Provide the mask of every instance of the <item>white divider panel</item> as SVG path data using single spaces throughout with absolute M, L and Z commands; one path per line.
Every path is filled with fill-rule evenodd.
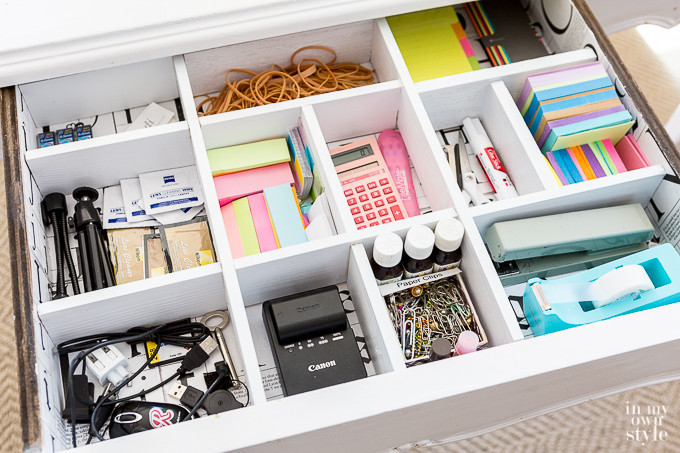
M 215 251 L 220 262 L 224 262 L 226 268 L 232 257 L 224 227 L 217 197 L 205 150 L 205 146 L 201 130 L 195 110 L 187 111 L 185 107 L 185 116 L 189 129 L 196 168 L 205 199 L 204 204 L 211 229 L 211 235 Z M 181 101 L 184 106 L 191 106 L 193 98 L 184 60 L 182 56 L 174 57 L 174 63 L 178 77 L 178 85 Z
M 373 22 L 373 49 L 371 57 L 371 61 L 376 73 L 380 75 L 380 80 L 399 80 L 400 76 L 398 67 L 399 63 L 397 56 L 394 52 L 394 47 L 392 46 L 393 40 L 391 33 L 387 35 L 384 32 L 383 24 L 386 25 L 385 19 L 379 19 Z
M 535 142 L 506 87 L 502 82 L 492 82 L 486 98 L 488 107 L 485 111 L 484 126 L 503 164 L 517 189 L 520 194 L 525 194 L 559 187 L 546 161 Z M 515 133 L 498 133 L 497 125 L 502 129 L 508 128 Z
M 244 258 L 235 261 L 236 273 L 241 290 L 243 300 L 246 306 L 261 303 L 267 300 L 321 287 L 345 282 L 347 278 L 347 271 L 350 244 L 346 235 L 330 237 L 325 241 L 319 241 L 303 244 L 295 250 L 277 259 L 259 260 L 251 264 Z M 292 248 L 281 249 L 282 252 Z
M 337 62 L 350 62 L 359 64 L 372 63 L 373 52 L 377 57 L 377 64 L 373 65 L 379 81 L 391 80 L 395 72 L 388 57 L 381 53 L 384 49 L 380 35 L 374 34 L 374 21 L 364 21 L 344 25 L 286 35 L 270 39 L 266 39 L 190 53 L 185 55 L 193 92 L 197 95 L 219 92 L 225 86 L 225 75 L 227 70 L 237 68 L 245 69 L 257 73 L 270 69 L 275 64 L 285 67 L 291 65 L 290 56 L 297 50 L 305 46 L 316 45 L 331 47 L 337 53 Z M 313 50 L 302 53 L 301 56 L 317 58 L 326 63 L 331 61 L 332 55 L 324 51 Z M 244 74 L 235 73 L 232 80 L 243 78 Z M 300 61 L 299 55 L 295 61 Z
M 209 311 L 225 308 L 225 295 L 220 263 L 214 263 L 208 265 L 86 293 L 54 301 L 45 302 L 38 307 L 38 315 L 55 343 L 81 336 L 105 332 L 125 330 L 137 325 L 156 324 L 193 316 L 200 316 Z
M 326 195 L 336 228 L 339 235 L 350 231 L 355 231 L 355 225 L 351 215 L 347 208 L 345 198 L 341 187 L 337 182 L 337 175 L 320 125 L 313 106 L 307 106 L 303 108 L 303 114 L 301 118 L 302 125 L 307 139 L 310 152 L 314 161 L 315 171 L 321 179 L 321 184 Z
M 462 73 L 416 83 L 417 90 L 425 97 L 435 99 L 434 92 L 454 86 L 466 86 L 470 87 L 487 85 L 495 81 L 504 81 L 514 99 L 519 97 L 527 77 L 532 74 L 547 72 L 587 63 L 595 61 L 597 57 L 594 51 L 589 48 L 565 52 L 529 60 L 517 62 L 511 64 Z
M 643 207 L 647 205 L 665 175 L 663 168 L 657 165 L 593 180 L 561 187 L 553 191 L 537 193 L 515 199 L 503 200 L 502 207 L 498 204 L 494 206 L 490 204 L 470 208 L 470 213 L 473 217 L 479 231 L 483 235 L 492 224 L 499 221 L 512 220 L 582 210 L 593 209 L 608 206 L 635 203 L 640 203 Z
M 359 136 L 380 132 L 386 129 L 392 129 L 396 127 L 401 100 L 401 87 L 397 85 L 383 91 L 364 96 L 354 96 L 329 102 L 324 102 L 313 106 L 321 128 L 326 143 L 334 142 Z
M 58 192 L 69 193 L 76 187 L 85 185 L 95 187 L 104 187 L 118 184 L 120 179 L 136 177 L 140 173 L 190 165 L 194 164 L 189 133 L 186 121 L 96 138 L 89 140 L 30 151 L 26 153 L 26 161 L 42 193 Z
M 250 393 L 252 404 L 259 404 L 266 401 L 253 341 L 248 324 L 247 317 L 241 296 L 239 284 L 234 271 L 232 257 L 223 223 L 220 209 L 207 158 L 205 144 L 196 112 L 192 109 L 186 116 L 191 135 L 196 166 L 205 197 L 205 207 L 211 229 L 211 235 L 218 258 L 222 264 L 222 277 L 224 286 L 226 290 L 226 304 L 230 318 L 230 334 L 232 330 L 234 335 L 225 335 L 231 354 L 238 350 L 240 354 L 233 360 L 241 362 L 245 374 Z M 192 106 L 193 97 L 183 56 L 176 56 L 174 62 L 178 78 L 178 84 L 183 105 Z
M 488 338 L 491 347 L 523 339 L 523 335 L 517 322 L 516 317 L 511 306 L 481 237 L 473 220 L 465 212 L 459 217 L 465 228 L 465 236 L 461 247 L 463 255 L 461 263 L 462 276 Z
M 392 325 L 386 305 L 378 290 L 366 251 L 362 244 L 353 244 L 350 250 L 347 284 L 355 306 L 376 372 L 380 374 L 396 370 L 406 369 L 403 356 L 396 333 Z
M 261 140 L 278 137 L 286 137 L 290 129 L 296 126 L 300 115 L 300 105 L 292 105 L 295 101 L 274 104 L 215 115 L 206 116 L 199 119 L 206 149 L 210 149 L 241 144 Z
M 72 120 L 149 104 L 176 98 L 178 94 L 175 76 L 171 58 L 159 59 L 67 76 L 21 85 L 21 89 L 37 127 L 51 124 L 68 122 Z
M 417 83 L 416 87 L 433 124 L 435 130 L 450 127 L 453 120 L 457 123 L 467 116 L 480 116 L 480 112 L 484 112 L 485 105 L 480 101 L 482 93 L 491 82 L 503 80 L 514 99 L 518 98 L 527 76 L 536 73 L 540 73 L 595 61 L 596 57 L 592 49 L 583 49 L 497 67 L 468 72 Z
M 401 133 L 416 171 L 428 200 L 433 210 L 439 210 L 448 208 L 452 206 L 456 197 L 460 197 L 462 205 L 462 196 L 456 183 L 429 121 L 425 109 L 415 93 L 412 86 L 407 84 L 401 94 L 400 108 L 397 120 L 397 126 Z

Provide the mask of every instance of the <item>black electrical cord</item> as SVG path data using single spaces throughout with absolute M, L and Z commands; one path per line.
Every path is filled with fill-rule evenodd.
M 209 337 L 210 333 L 206 326 L 201 323 L 189 322 L 177 322 L 170 324 L 163 324 L 153 327 L 139 327 L 131 329 L 125 333 L 113 333 L 87 336 L 64 342 L 58 345 L 57 349 L 60 354 L 77 353 L 76 357 L 70 362 L 67 380 L 67 385 L 71 410 L 71 430 L 73 446 L 77 448 L 75 416 L 75 403 L 76 399 L 73 387 L 73 377 L 78 366 L 89 354 L 98 349 L 108 345 L 122 342 L 135 343 L 145 339 L 153 339 L 158 346 L 151 357 L 132 377 L 126 379 L 125 385 L 132 379 L 141 373 L 156 355 L 162 344 L 169 344 L 186 347 L 196 345 Z M 185 370 L 181 367 L 174 376 L 158 385 L 121 400 L 123 401 L 141 396 L 163 386 L 180 375 Z M 115 404 L 106 400 L 114 393 L 113 389 L 106 398 L 101 398 L 95 409 L 99 408 L 103 404 Z M 93 430 L 94 416 L 90 421 L 90 429 Z M 97 432 L 98 438 L 103 439 Z M 97 411 L 93 411 L 95 416 Z
M 206 399 L 222 380 L 222 375 L 218 375 L 214 382 L 210 385 L 187 415 L 179 421 L 182 422 L 188 420 L 196 413 L 199 408 L 201 408 Z
M 73 387 L 73 376 L 80 362 L 84 360 L 87 355 L 100 348 L 105 346 L 123 341 L 138 341 L 147 338 L 163 328 L 165 325 L 160 325 L 156 327 L 138 335 L 130 336 L 125 340 L 115 339 L 104 341 L 83 351 L 81 350 L 70 364 L 68 372 L 68 385 L 71 413 L 71 430 L 73 447 L 77 449 L 75 414 L 75 393 Z
M 71 284 L 75 295 L 80 294 L 80 290 L 78 282 L 78 276 L 73 259 L 69 246 L 67 225 L 66 221 L 66 217 L 63 212 L 59 219 L 59 227 L 61 236 L 61 240 L 63 244 L 65 258 L 69 270 L 69 274 L 71 279 Z
M 126 332 L 107 333 L 85 336 L 60 343 L 57 348 L 59 354 L 66 354 L 78 352 L 95 346 L 109 340 L 116 340 L 116 342 L 126 342 L 131 343 L 135 341 L 126 340 L 127 337 L 153 332 L 160 326 L 161 331 L 157 331 L 162 343 L 182 347 L 191 347 L 204 340 L 210 335 L 210 331 L 204 324 L 196 322 L 179 321 L 152 327 L 137 327 L 130 329 Z
M 49 213 L 51 223 L 53 227 L 54 233 L 55 253 L 57 262 L 56 261 L 57 275 L 57 286 L 55 298 L 59 298 L 66 297 L 66 288 L 64 271 L 63 267 L 62 240 L 61 231 L 57 216 L 57 211 L 54 210 Z

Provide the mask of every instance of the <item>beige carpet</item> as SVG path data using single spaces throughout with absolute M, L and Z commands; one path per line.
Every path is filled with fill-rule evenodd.
M 592 401 L 516 424 L 484 435 L 440 446 L 416 447 L 411 451 L 433 453 L 456 452 L 533 452 L 539 453 L 604 452 L 680 452 L 680 381 L 647 387 Z M 675 48 L 675 60 L 671 49 L 660 57 L 650 52 L 637 30 L 630 30 L 613 35 L 612 40 L 655 110 L 661 121 L 665 123 L 680 102 L 680 79 L 676 76 L 678 67 L 674 67 L 674 61 L 680 61 L 680 47 Z M 3 321 L 0 325 L 0 452 L 9 453 L 21 451 L 21 439 L 18 420 L 18 390 L 12 307 L 9 282 L 6 277 L 0 279 L 0 317 Z M 627 432 L 632 431 L 631 416 L 626 413 L 626 406 L 667 406 L 668 413 L 659 428 L 668 433 L 668 439 L 661 441 L 644 443 L 628 439 Z M 7 224 L 4 207 L 0 212 L 0 244 L 7 244 Z M 4 206 L 5 194 L 3 177 L 0 173 L 0 204 Z M 0 262 L 9 262 L 7 247 L 0 247 Z
M 22 450 L 20 426 L 18 418 L 20 409 L 18 396 L 19 390 L 15 340 L 13 307 L 11 295 L 11 283 L 6 270 L 0 276 L 0 426 L 0 452 L 16 452 Z M 8 244 L 4 173 L 0 170 L 0 244 Z M 9 263 L 9 249 L 3 245 L 0 249 L 0 262 Z

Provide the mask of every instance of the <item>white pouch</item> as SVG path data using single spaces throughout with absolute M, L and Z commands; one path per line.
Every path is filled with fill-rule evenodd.
M 164 225 L 168 225 L 176 223 L 184 222 L 192 219 L 198 215 L 204 209 L 203 205 L 193 207 L 180 209 L 163 213 L 156 214 L 153 216 L 160 224 Z
M 120 184 L 126 215 L 129 223 L 134 223 L 153 219 L 151 215 L 146 214 L 143 203 L 141 186 L 139 182 L 139 178 L 133 178 L 120 180 Z
M 204 201 L 197 174 L 194 166 L 183 167 L 159 171 L 140 174 L 139 177 L 146 214 L 154 216 L 156 214 L 201 205 Z
M 125 131 L 129 131 L 152 127 L 169 123 L 174 116 L 174 112 L 171 111 L 153 102 L 152 101 L 144 110 L 128 127 Z
M 127 219 L 120 185 L 104 188 L 103 215 L 103 229 L 124 228 L 128 227 Z

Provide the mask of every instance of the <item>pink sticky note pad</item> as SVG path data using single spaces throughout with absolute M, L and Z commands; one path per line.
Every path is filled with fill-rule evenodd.
M 287 184 L 294 185 L 294 179 L 288 162 L 281 163 L 237 172 L 218 176 L 213 178 L 220 205 L 223 206 L 236 199 L 248 196 L 255 193 L 261 192 L 264 188 L 276 185 Z
M 261 252 L 277 249 L 277 244 L 266 203 L 263 193 L 259 193 L 248 196 L 248 199 L 257 237 Z
M 615 148 L 624 164 L 627 169 L 631 170 L 648 167 L 649 163 L 634 137 L 632 134 L 628 134 L 621 139 Z
M 610 139 L 606 139 L 602 141 L 612 161 L 620 174 L 627 171 L 627 169 L 615 148 Z
M 239 232 L 235 214 L 233 204 L 227 204 L 221 208 L 221 212 L 232 256 L 234 259 L 245 256 L 244 249 L 241 240 L 240 232 Z

